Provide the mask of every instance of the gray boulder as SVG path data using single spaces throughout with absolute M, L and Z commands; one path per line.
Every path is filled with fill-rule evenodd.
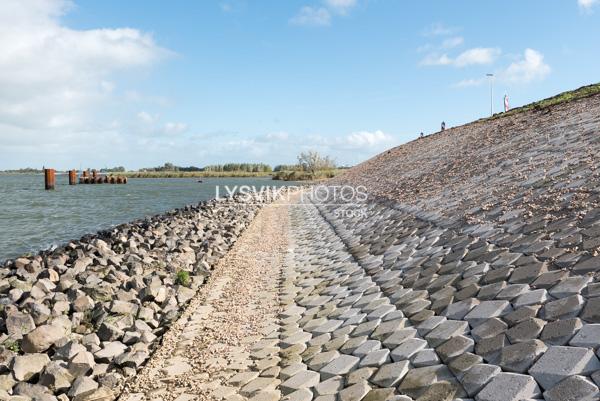
M 60 341 L 66 337 L 64 328 L 56 325 L 44 325 L 38 327 L 26 335 L 23 339 L 21 346 L 24 352 L 31 353 L 36 353 L 45 351 L 51 347 L 55 343 Z
M 36 354 L 19 355 L 14 358 L 14 363 L 12 369 L 15 379 L 19 381 L 27 381 L 42 372 L 46 366 L 51 362 L 47 354 L 36 353 Z

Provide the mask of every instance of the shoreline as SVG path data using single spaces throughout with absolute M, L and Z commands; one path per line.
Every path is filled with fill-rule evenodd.
M 0 338 L 3 365 L 11 369 L 1 378 L 8 384 L 0 389 L 0 398 L 16 395 L 30 395 L 32 390 L 54 398 L 58 396 L 71 398 L 84 389 L 91 393 L 85 397 L 114 399 L 127 378 L 134 377 L 162 340 L 163 335 L 206 281 L 215 265 L 229 250 L 263 207 L 272 201 L 271 194 L 254 194 L 247 196 L 236 195 L 230 198 L 215 199 L 126 223 L 82 237 L 54 249 L 38 252 L 35 256 L 13 258 L 3 262 L 0 272 L 0 288 L 5 326 Z

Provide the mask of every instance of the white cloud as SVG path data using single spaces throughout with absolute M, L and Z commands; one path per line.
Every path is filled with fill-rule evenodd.
M 451 49 L 459 46 L 463 44 L 464 42 L 464 38 L 459 36 L 455 36 L 457 37 L 452 37 L 444 40 L 441 45 L 441 48 L 446 49 Z
M 525 84 L 545 79 L 551 73 L 551 67 L 544 62 L 544 55 L 540 52 L 533 49 L 527 48 L 522 57 L 512 63 L 507 67 L 496 72 L 495 75 L 499 82 L 507 84 Z M 488 78 L 482 77 L 481 78 L 467 79 L 460 81 L 452 86 L 459 88 L 478 86 L 488 82 Z
M 600 3 L 600 0 L 578 0 L 578 4 L 580 8 L 584 9 L 589 11 L 592 7 Z
M 180 122 L 169 122 L 164 125 L 163 129 L 165 133 L 170 135 L 182 133 L 188 130 L 188 125 L 184 123 Z
M 459 31 L 459 28 L 447 26 L 441 23 L 434 23 L 428 27 L 422 32 L 423 36 L 445 36 L 454 34 L 455 32 Z
M 428 54 L 421 62 L 421 65 L 428 66 L 441 66 L 450 65 L 454 62 L 453 61 L 447 54 L 443 54 L 441 55 L 434 53 L 430 53 L 432 54 Z
M 391 143 L 394 139 L 391 135 L 387 134 L 380 130 L 372 132 L 366 131 L 361 131 L 352 133 L 346 136 L 344 139 L 345 144 L 352 148 L 363 148 L 365 147 L 372 148 Z
M 494 48 L 474 48 L 466 51 L 457 56 L 453 64 L 458 67 L 463 67 L 471 65 L 484 65 L 493 63 L 500 54 L 501 53 L 500 49 Z
M 477 78 L 473 79 L 464 79 L 453 85 L 454 87 L 461 88 L 479 86 L 486 82 L 486 78 Z
M 343 15 L 349 12 L 349 10 L 356 6 L 357 2 L 356 0 L 324 0 L 327 7 L 336 12 Z
M 286 132 L 273 132 L 275 133 L 270 133 L 265 135 L 264 138 L 267 140 L 271 140 L 284 141 L 288 140 L 289 136 L 290 135 Z
M 69 150 L 77 146 L 73 142 L 86 143 L 101 135 L 114 134 L 115 122 L 121 112 L 119 103 L 126 99 L 119 97 L 126 88 L 120 89 L 117 84 L 121 74 L 148 68 L 171 55 L 169 50 L 159 47 L 150 34 L 131 28 L 72 29 L 62 24 L 62 18 L 74 5 L 69 0 L 3 0 L 0 9 L 0 103 L 0 119 L 2 126 L 0 133 L 0 153 L 11 153 L 7 163 L 27 163 L 34 153 L 56 148 Z M 53 138 L 50 143 L 44 138 Z
M 529 48 L 525 50 L 523 57 L 519 60 L 510 64 L 508 68 L 499 74 L 500 78 L 507 82 L 518 83 L 528 83 L 542 80 L 550 74 L 551 70 L 550 66 L 544 62 L 544 55 L 540 52 Z
M 294 25 L 305 26 L 326 26 L 330 25 L 331 17 L 330 13 L 327 9 L 322 7 L 317 7 L 305 6 L 300 9 L 297 15 L 296 15 L 290 19 L 290 23 Z
M 138 119 L 143 123 L 147 124 L 151 124 L 155 122 L 157 120 L 157 116 L 156 116 L 144 111 L 142 111 L 137 114 Z
M 357 5 L 357 0 L 322 0 L 323 6 L 303 6 L 295 16 L 291 18 L 289 22 L 293 25 L 304 26 L 330 26 L 333 15 L 339 15 L 344 16 L 348 14 L 350 10 Z
M 445 54 L 440 54 L 432 53 L 426 56 L 421 62 L 422 65 L 429 66 L 443 66 L 450 65 L 461 68 L 472 65 L 484 65 L 493 63 L 501 53 L 500 49 L 496 48 L 472 48 L 460 53 L 456 58 L 452 58 Z

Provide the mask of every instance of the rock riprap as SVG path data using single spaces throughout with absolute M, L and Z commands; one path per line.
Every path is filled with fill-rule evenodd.
M 178 318 L 184 307 L 210 275 L 216 262 L 228 251 L 262 207 L 274 198 L 273 191 L 210 201 L 119 226 L 72 242 L 63 247 L 7 261 L 0 271 L 0 399 L 17 401 L 38 400 L 111 400 L 117 397 L 125 381 L 133 376 L 147 360 L 172 322 Z M 175 365 L 172 370 L 183 369 Z

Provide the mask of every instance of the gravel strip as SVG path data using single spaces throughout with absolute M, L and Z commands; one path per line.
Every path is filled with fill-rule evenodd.
M 223 398 L 233 390 L 224 384 L 231 376 L 253 364 L 250 355 L 251 346 L 270 332 L 276 329 L 275 323 L 279 302 L 277 296 L 282 264 L 287 248 L 287 231 L 289 226 L 287 209 L 279 204 L 268 205 L 261 211 L 228 254 L 219 262 L 207 284 L 199 292 L 181 317 L 165 335 L 163 343 L 145 367 L 126 387 L 120 400 L 203 400 Z

